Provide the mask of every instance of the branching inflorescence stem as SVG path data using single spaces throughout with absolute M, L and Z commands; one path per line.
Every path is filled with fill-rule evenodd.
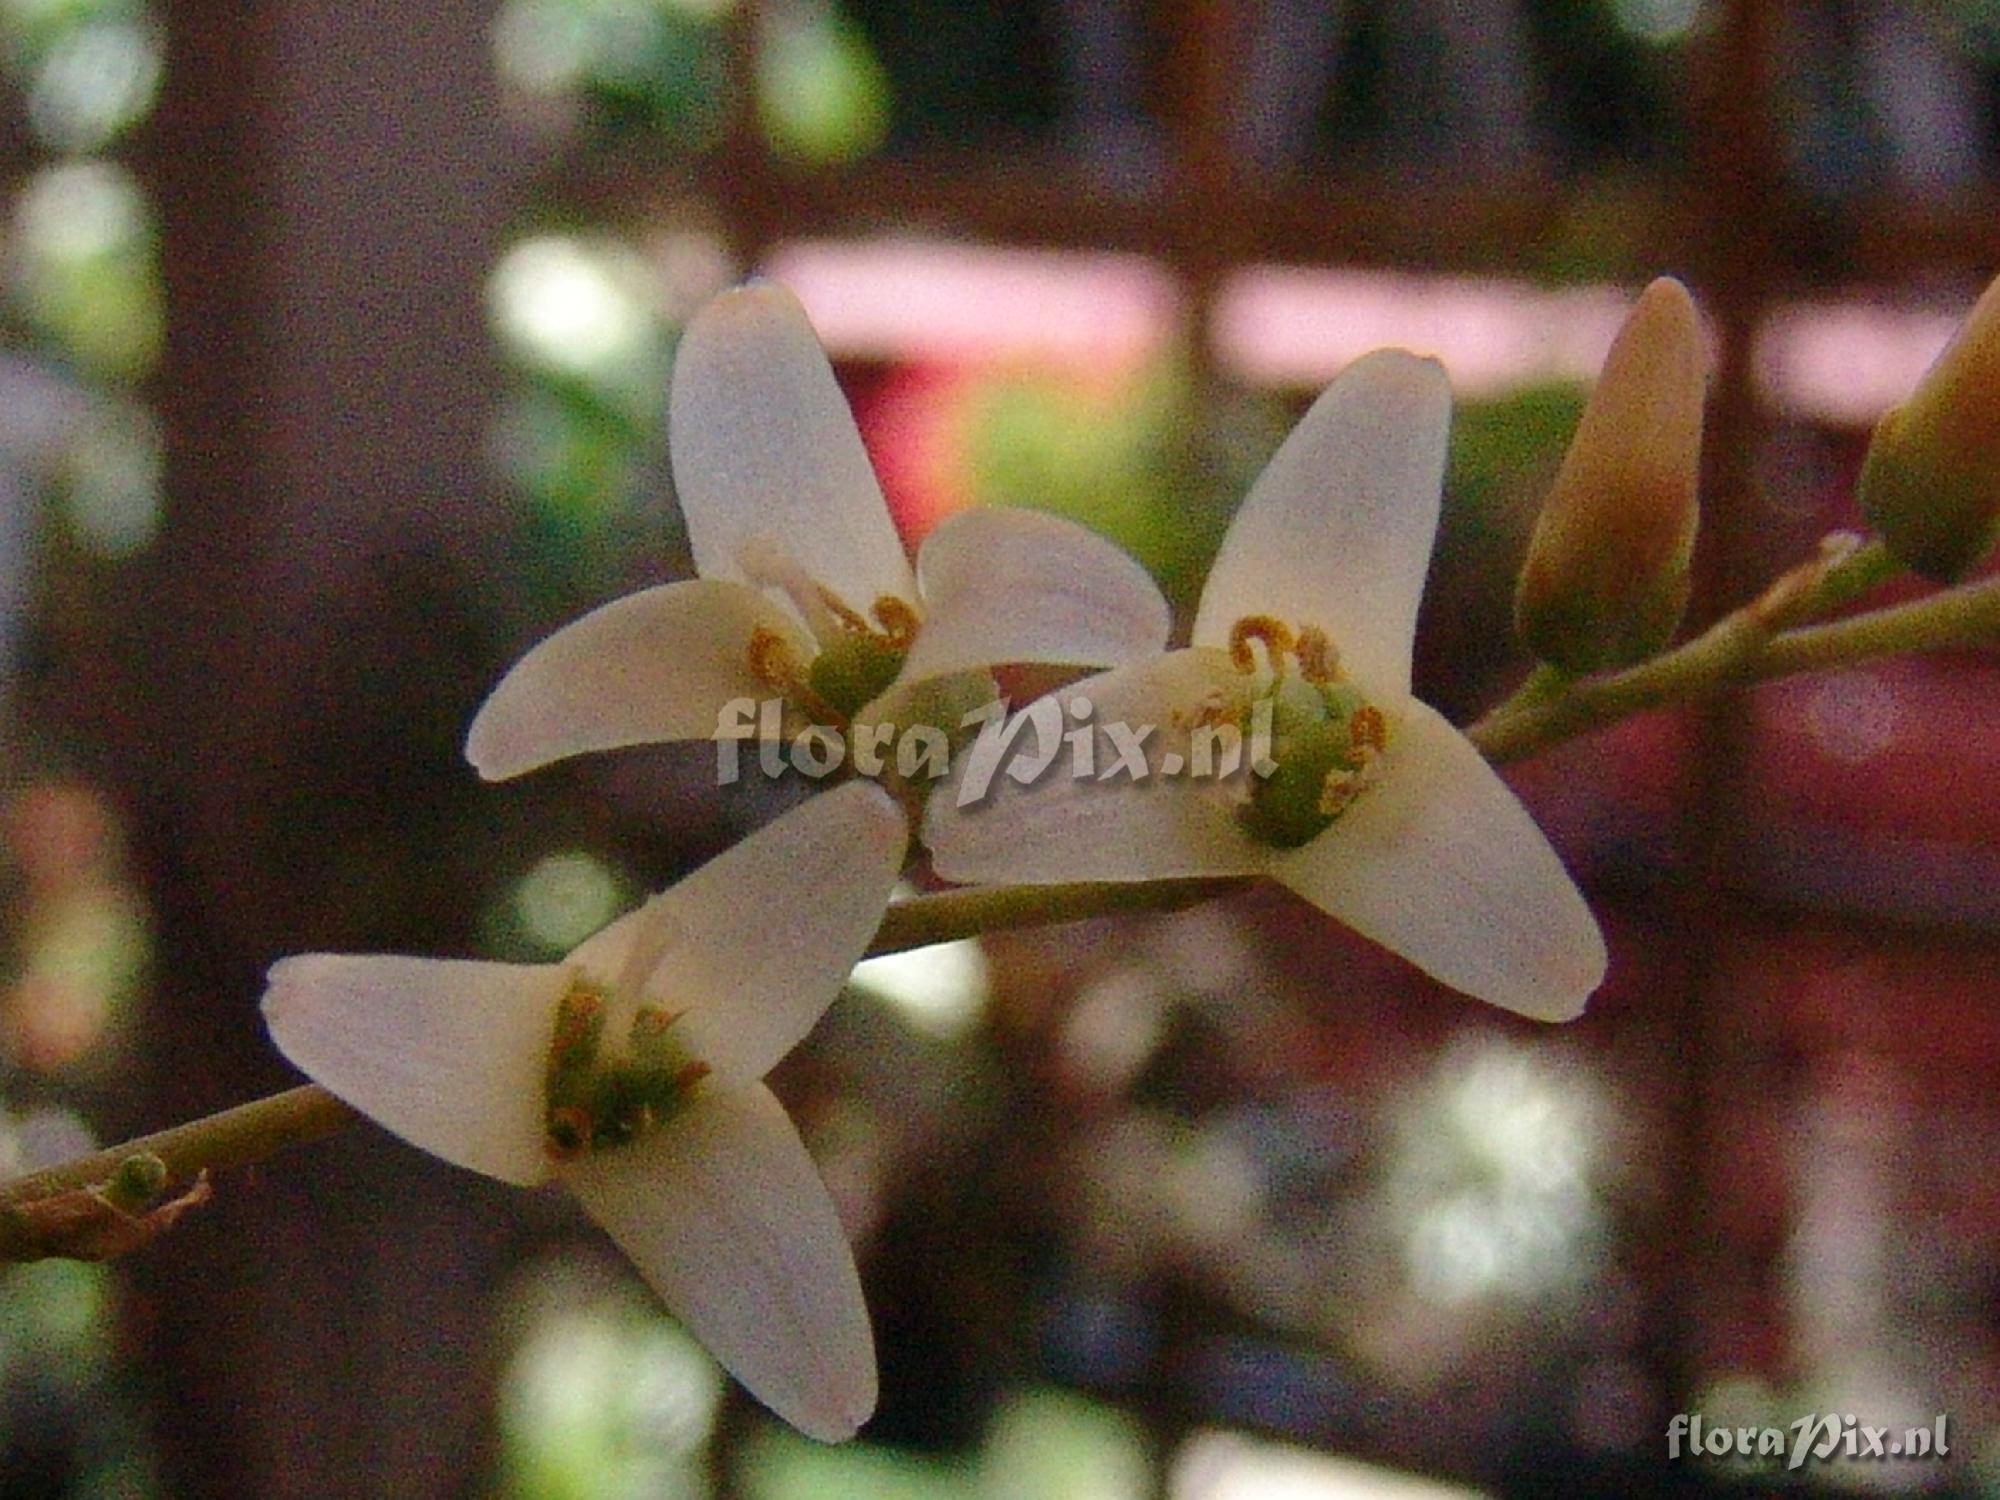
M 1905 653 L 2000 643 L 2000 577 L 1989 577 L 1917 599 L 1825 622 L 1825 617 L 1901 571 L 1883 545 L 1842 534 L 1828 538 L 1817 558 L 1783 575 L 1763 594 L 1688 642 L 1624 670 L 1576 679 L 1541 667 L 1508 699 L 1466 730 L 1469 738 L 1494 763 L 1518 759 L 1640 712 L 1773 678 L 1826 670 Z M 318 1085 L 307 1084 L 22 1177 L 0 1188 L 0 1262 L 71 1253 L 47 1208 L 88 1195 L 93 1204 L 105 1201 L 101 1189 L 137 1158 L 158 1158 L 169 1186 L 194 1182 L 202 1173 L 256 1162 L 286 1147 L 334 1134 L 361 1116 Z M 967 888 L 912 898 L 890 907 L 868 952 L 876 956 L 994 932 L 1121 914 L 1176 911 L 1246 888 L 1247 877 L 1124 884 L 1109 883 Z M 144 1223 L 126 1209 L 106 1206 L 103 1211 Z

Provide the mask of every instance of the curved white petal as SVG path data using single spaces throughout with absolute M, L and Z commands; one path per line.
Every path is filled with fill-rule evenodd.
M 1450 412 L 1450 390 L 1441 366 L 1399 350 L 1381 350 L 1353 362 L 1319 397 L 1265 468 L 1233 521 L 1206 583 L 1193 635 L 1195 645 L 1225 646 L 1234 621 L 1252 615 L 1274 616 L 1290 627 L 1307 624 L 1325 628 L 1352 674 L 1378 692 L 1407 694 L 1416 617 L 1438 521 Z
M 951 777 L 930 796 L 923 831 L 938 875 L 957 882 L 1053 883 L 1096 880 L 1125 881 L 1255 872 L 1265 856 L 1238 828 L 1230 803 L 1231 787 L 1241 788 L 1243 771 L 1228 785 L 1188 776 L 1190 729 L 1205 703 L 1239 708 L 1245 681 L 1218 651 L 1179 651 L 1087 679 L 1045 698 L 1014 716 L 1011 740 L 989 731 L 962 753 Z M 1072 747 L 1064 737 L 1085 721 L 1094 727 L 1091 774 L 1079 777 Z M 1052 749 L 1046 769 L 1026 787 L 999 766 L 1001 748 L 1011 743 L 1019 765 L 1030 766 Z M 1136 782 L 1123 771 L 1116 726 L 1137 743 L 1147 778 Z M 1180 775 L 1166 775 L 1169 755 L 1179 756 Z M 1074 709 L 1078 702 L 1091 706 L 1087 719 Z
M 924 624 L 900 674 L 904 682 L 1018 662 L 1109 668 L 1159 653 L 1165 649 L 1170 623 L 1169 605 L 1147 571 L 1119 547 L 1085 527 L 1062 518 L 1025 509 L 996 507 L 967 510 L 945 521 L 924 542 L 918 554 L 918 584 L 923 600 Z
M 545 1076 L 556 1011 L 566 981 L 561 968 L 387 956 L 312 954 L 283 959 L 271 969 L 261 1007 L 272 1038 L 285 1057 L 315 1081 L 409 1143 L 462 1167 L 526 1186 L 546 1177 L 542 1116 Z
M 757 1080 L 803 1037 L 823 1014 L 878 927 L 906 853 L 908 826 L 895 802 L 872 783 L 850 782 L 802 803 L 587 941 L 569 959 L 599 982 L 616 985 L 630 972 L 646 999 L 676 1014 L 675 1035 L 726 1086 Z
M 750 640 L 759 629 L 775 632 L 800 664 L 810 662 L 814 649 L 780 606 L 753 588 L 722 581 L 697 580 L 649 588 L 614 600 L 571 623 L 534 647 L 510 670 L 480 708 L 467 735 L 466 757 L 486 780 L 509 778 L 572 755 L 658 741 L 715 738 L 724 706 L 750 701 L 749 722 L 755 724 L 755 701 L 772 695 L 750 670 Z
M 1317 839 L 1277 860 L 1273 875 L 1344 922 L 1457 990 L 1536 1019 L 1565 1020 L 1578 1015 L 1606 972 L 1606 950 L 1598 925 L 1575 884 L 1524 807 L 1467 739 L 1428 706 L 1411 699 L 1397 709 L 1384 774 Z
M 872 1334 L 851 1254 L 820 1177 L 779 1102 L 762 1085 L 698 1095 L 682 1114 L 630 1146 L 590 1154 L 562 1169 L 564 1181 L 680 1320 L 752 1394 L 797 1428 L 824 1441 L 846 1440 L 873 1413 L 877 1390 Z
M 863 613 L 884 594 L 914 602 L 914 579 L 852 416 L 821 346 L 794 295 L 776 283 L 753 283 L 713 299 L 689 323 L 676 352 L 670 404 L 669 446 L 675 482 L 698 570 L 705 577 L 750 581 L 741 564 L 745 544 L 760 536 L 784 546 L 811 577 Z

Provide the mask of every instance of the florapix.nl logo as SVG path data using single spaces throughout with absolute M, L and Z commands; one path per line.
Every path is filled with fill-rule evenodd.
M 716 731 L 718 784 L 731 785 L 746 775 L 747 747 L 754 745 L 755 770 L 770 779 L 795 774 L 819 781 L 848 769 L 870 779 L 892 774 L 907 781 L 940 781 L 957 772 L 954 802 L 964 808 L 987 800 L 1002 775 L 1025 788 L 1052 774 L 1103 784 L 1181 779 L 1222 782 L 1273 775 L 1274 707 L 1268 698 L 1256 700 L 1242 715 L 1208 714 L 1183 727 L 1098 719 L 1092 701 L 1079 694 L 1045 696 L 1013 714 L 997 699 L 961 716 L 955 734 L 936 724 L 882 721 L 838 727 L 812 723 L 787 734 L 787 704 L 781 699 L 734 698 L 719 711 Z
M 1849 1414 L 1809 1413 L 1785 1425 L 1736 1425 L 1708 1420 L 1700 1414 L 1679 1413 L 1672 1418 L 1665 1433 L 1669 1460 L 1698 1457 L 1716 1460 L 1765 1460 L 1794 1472 L 1813 1462 L 1943 1459 L 1949 1456 L 1948 1418 L 1940 1413 L 1929 1424 L 1904 1427 L 1868 1424 Z

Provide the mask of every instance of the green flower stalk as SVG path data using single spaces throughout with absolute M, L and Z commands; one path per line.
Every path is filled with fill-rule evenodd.
M 1697 496 L 1707 357 L 1695 304 L 1679 281 L 1661 277 L 1645 290 L 1614 341 L 1570 447 L 1533 530 L 1516 597 L 1516 627 L 1538 658 L 1574 675 L 1628 665 L 1654 654 L 1671 639 L 1688 601 L 1690 561 L 1698 517 Z
M 1987 288 L 1964 324 L 1906 400 L 1883 416 L 1875 429 L 1857 488 L 1863 509 L 1894 553 L 1915 571 L 1941 584 L 1956 581 L 1983 562 L 2000 538 L 2000 280 Z

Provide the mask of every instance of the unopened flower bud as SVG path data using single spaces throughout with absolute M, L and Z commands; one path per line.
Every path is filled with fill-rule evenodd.
M 1690 560 L 1698 516 L 1697 490 L 1707 359 L 1700 323 L 1690 295 L 1679 282 L 1661 277 L 1646 289 L 1616 337 L 1531 537 L 1516 597 L 1517 629 L 1538 658 L 1576 674 L 1638 662 L 1661 648 L 1672 636 L 1688 600 Z
M 1886 413 L 1877 424 L 1857 486 L 1864 512 L 1897 557 L 1922 575 L 1940 582 L 1953 582 L 1983 561 L 2000 537 L 2000 280 L 1981 296 L 1968 318 L 1907 399 Z
M 140 1152 L 124 1158 L 101 1188 L 104 1200 L 123 1213 L 137 1214 L 154 1202 L 165 1190 L 170 1181 L 169 1171 L 162 1159 L 151 1152 Z

